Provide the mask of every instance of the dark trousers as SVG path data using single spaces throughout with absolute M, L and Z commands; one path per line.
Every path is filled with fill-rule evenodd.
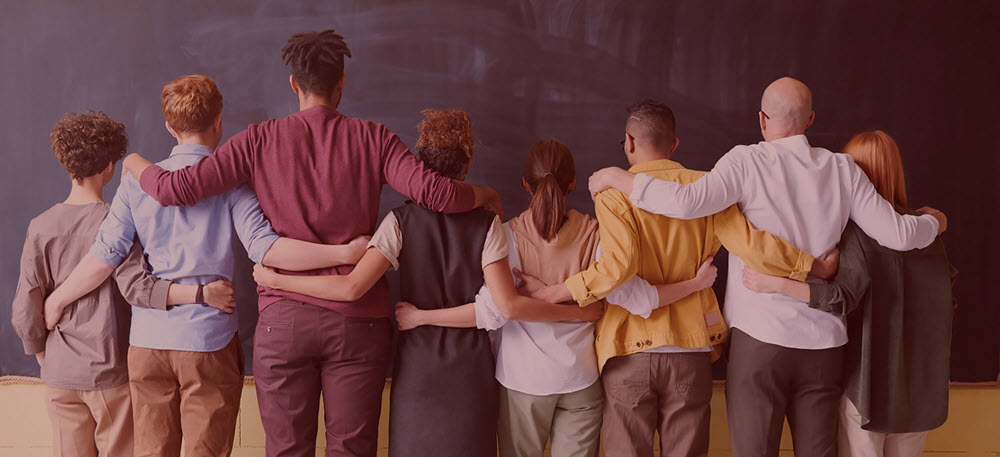
M 254 341 L 253 367 L 259 407 L 266 438 L 264 451 L 268 457 L 302 457 L 315 455 L 319 398 L 323 395 L 327 456 L 352 456 L 374 457 L 377 451 L 378 428 L 382 396 L 391 343 L 391 328 L 388 318 L 350 318 L 334 311 L 291 300 L 284 300 L 270 305 L 260 314 Z
M 712 383 L 710 353 L 638 353 L 609 359 L 603 369 L 601 380 L 605 395 L 603 431 L 605 455 L 609 457 L 648 457 L 652 455 L 654 432 L 660 432 L 661 457 L 685 457 L 706 456 L 708 451 L 711 409 Z
M 788 418 L 796 457 L 837 457 L 838 416 L 842 391 L 841 382 L 843 347 L 818 350 L 794 349 L 766 343 L 755 339 L 738 329 L 732 329 L 726 389 L 728 419 L 734 457 L 777 457 L 784 418 Z

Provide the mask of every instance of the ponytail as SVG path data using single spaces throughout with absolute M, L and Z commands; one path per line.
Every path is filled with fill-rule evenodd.
M 571 153 L 564 144 L 554 139 L 538 141 L 529 150 L 522 177 L 529 187 L 532 197 L 529 208 L 535 228 L 544 240 L 549 241 L 554 238 L 562 226 L 566 210 L 566 196 L 575 178 L 575 169 Z
M 536 187 L 530 203 L 530 210 L 535 228 L 545 241 L 550 241 L 556 235 L 561 227 L 566 204 L 566 196 L 560 188 L 556 179 L 552 173 L 546 173 Z

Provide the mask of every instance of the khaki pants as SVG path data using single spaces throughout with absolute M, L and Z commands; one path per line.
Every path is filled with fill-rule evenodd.
M 81 391 L 46 388 L 47 410 L 52 424 L 53 436 L 53 455 L 57 457 L 129 457 L 133 455 L 133 422 L 128 383 L 112 388 L 94 391 Z
M 185 457 L 206 457 L 227 456 L 231 453 L 243 384 L 243 352 L 237 335 L 225 348 L 212 352 L 197 352 L 147 349 L 131 346 L 128 357 L 131 392 L 134 401 L 135 439 L 135 456 L 175 457 L 180 455 L 183 435 Z
M 868 431 L 861 428 L 861 416 L 852 402 L 844 395 L 841 402 L 840 424 L 838 436 L 838 441 L 840 457 L 920 457 L 927 437 L 927 432 L 888 434 Z
M 661 457 L 706 456 L 708 451 L 712 388 L 711 362 L 709 353 L 638 353 L 625 356 L 614 357 L 607 361 L 601 376 L 605 394 L 604 421 L 604 450 L 607 457 L 648 457 L 652 455 L 654 431 L 660 434 Z
M 543 455 L 546 444 L 551 435 L 551 457 L 596 457 L 599 449 L 603 405 L 602 390 L 599 381 L 586 388 L 572 393 L 537 396 L 501 387 L 498 432 L 500 457 L 539 457 Z

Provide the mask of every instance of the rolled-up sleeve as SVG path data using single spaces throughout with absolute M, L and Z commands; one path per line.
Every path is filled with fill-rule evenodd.
M 653 310 L 657 309 L 659 305 L 659 297 L 657 288 L 639 276 L 635 275 L 625 283 L 613 290 L 605 299 L 606 302 L 620 307 L 632 314 L 645 318 L 649 318 Z M 599 259 L 603 253 L 599 243 L 594 257 Z
M 633 277 L 638 272 L 638 226 L 631 212 L 624 194 L 614 189 L 600 193 L 595 201 L 595 211 L 599 222 L 601 243 L 603 247 L 603 252 L 600 258 L 586 270 L 568 278 L 565 283 L 578 305 L 585 306 L 603 298 Z
M 249 258 L 256 263 L 261 263 L 265 255 L 271 247 L 280 237 L 274 230 L 260 207 L 256 194 L 245 185 L 232 190 L 229 195 L 231 208 L 232 222 L 240 239 L 246 250 Z
M 117 268 L 131 252 L 136 234 L 136 230 L 129 202 L 129 196 L 132 188 L 137 190 L 137 184 L 134 178 L 128 175 L 122 181 L 117 191 L 108 214 L 100 227 L 95 241 L 89 250 L 89 254 L 112 268 Z

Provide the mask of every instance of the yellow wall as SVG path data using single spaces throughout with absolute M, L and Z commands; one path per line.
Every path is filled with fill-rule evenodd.
M 952 388 L 949 419 L 945 425 L 930 433 L 924 455 L 930 457 L 1000 457 L 1000 388 Z M 44 386 L 37 384 L 0 385 L 0 457 L 30 457 L 51 455 L 50 441 L 51 435 L 49 423 L 43 407 Z M 255 397 L 254 385 L 251 381 L 245 385 L 241 406 L 241 412 L 236 434 L 234 456 L 263 456 L 264 436 Z M 711 457 L 730 456 L 722 386 L 716 386 L 713 398 Z M 387 385 L 380 428 L 380 456 L 386 455 L 388 395 Z M 786 429 L 782 445 L 782 457 L 791 457 L 791 443 Z M 317 445 L 317 456 L 322 456 L 323 433 L 321 428 Z

